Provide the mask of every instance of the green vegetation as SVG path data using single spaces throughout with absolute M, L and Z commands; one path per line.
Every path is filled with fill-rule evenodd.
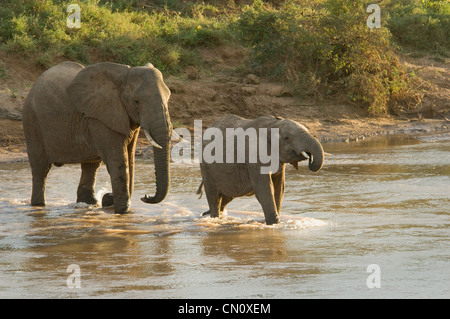
M 52 66 L 58 59 L 65 58 L 87 64 L 102 60 L 141 66 L 149 61 L 166 73 L 178 73 L 187 66 L 200 64 L 198 48 L 233 43 L 249 47 L 246 66 L 249 71 L 290 84 L 298 95 L 319 96 L 337 94 L 366 107 L 374 116 L 416 107 L 421 98 L 414 74 L 408 74 L 399 61 L 398 51 L 419 52 L 441 58 L 449 57 L 450 4 L 445 0 L 387 0 L 380 2 L 382 28 L 370 30 L 365 23 L 369 15 L 365 10 L 370 2 L 359 0 L 274 0 L 270 1 L 232 0 L 189 1 L 159 0 L 150 1 L 138 0 L 103 1 L 97 0 L 3 0 L 0 9 L 0 44 L 2 50 L 21 54 L 45 68 Z M 81 29 L 73 30 L 66 26 L 67 6 L 73 2 L 81 7 Z
M 132 0 L 111 2 L 95 0 L 79 1 L 68 0 L 64 1 L 53 0 L 24 0 L 16 1 L 6 0 L 0 9 L 0 41 L 3 45 L 3 49 L 12 52 L 18 52 L 36 60 L 36 62 L 46 68 L 52 65 L 56 57 L 63 57 L 84 63 L 90 63 L 92 57 L 133 65 L 141 65 L 150 61 L 163 71 L 175 72 L 184 66 L 194 63 L 196 58 L 192 51 L 195 47 L 220 44 L 228 39 L 226 23 L 217 18 L 204 18 L 201 13 L 208 7 L 201 4 L 194 7 L 188 15 L 161 7 L 151 12 L 136 8 Z M 71 2 L 80 5 L 82 27 L 78 29 L 69 29 L 66 24 L 67 14 L 66 9 Z
M 426 43 L 430 40 L 433 45 L 431 49 L 440 48 L 439 53 L 445 53 L 449 46 L 449 15 L 439 13 L 441 20 L 433 20 L 433 28 L 421 29 L 422 24 L 413 28 L 413 33 L 408 32 L 408 37 L 401 37 L 402 33 L 415 18 L 411 16 L 412 21 L 405 18 L 400 21 L 395 18 L 402 12 L 406 13 L 413 8 L 423 10 L 420 14 L 431 16 L 423 7 L 430 6 L 429 2 L 408 0 L 409 5 L 402 5 L 402 1 L 391 1 L 381 10 L 386 12 L 387 23 L 383 23 L 381 29 L 369 29 L 366 24 L 367 17 L 365 1 L 352 0 L 326 0 L 320 1 L 305 0 L 301 1 L 287 1 L 277 9 L 267 6 L 261 1 L 255 1 L 253 5 L 246 7 L 235 25 L 243 42 L 250 44 L 252 51 L 250 58 L 250 65 L 255 71 L 292 84 L 296 92 L 306 95 L 320 95 L 328 93 L 344 92 L 350 100 L 366 105 L 372 114 L 383 115 L 389 111 L 396 112 L 400 110 L 413 108 L 420 102 L 421 94 L 416 89 L 414 74 L 408 74 L 401 65 L 395 49 L 395 43 L 411 45 L 418 44 L 420 49 L 427 49 Z M 450 6 L 442 1 L 434 1 L 434 10 L 444 12 Z M 395 22 L 397 38 L 393 39 L 389 26 Z
M 403 0 L 391 0 L 386 5 L 386 10 L 388 13 L 388 26 L 397 43 L 407 50 L 421 51 L 425 54 L 432 54 L 437 56 L 450 57 L 450 2 L 441 0 L 423 0 L 419 1 Z

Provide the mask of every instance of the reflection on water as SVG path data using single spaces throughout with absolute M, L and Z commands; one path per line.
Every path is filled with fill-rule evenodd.
M 115 215 L 112 210 L 75 203 L 80 168 L 76 164 L 53 169 L 48 179 L 47 196 L 48 205 L 44 208 L 30 208 L 31 174 L 27 163 L 0 164 L 0 298 L 76 297 L 219 298 L 389 297 L 450 298 L 449 198 L 450 189 L 449 138 L 443 134 L 416 139 L 412 137 L 383 139 L 347 144 L 325 144 L 324 149 L 335 156 L 328 157 L 320 173 L 310 173 L 305 166 L 297 173 L 292 167 L 287 169 L 286 191 L 282 211 L 282 224 L 266 227 L 260 206 L 254 197 L 236 199 L 228 205 L 227 215 L 221 219 L 200 216 L 208 207 L 205 198 L 197 199 L 196 190 L 201 180 L 197 165 L 171 165 L 172 185 L 170 194 L 163 203 L 152 205 L 142 203 L 138 198 L 155 190 L 152 163 L 138 161 L 135 188 L 130 215 Z M 377 264 L 381 270 L 381 288 L 368 289 L 367 284 L 367 266 Z M 80 266 L 81 288 L 68 289 L 67 280 L 71 273 L 66 270 L 71 263 Z M 110 189 L 109 178 L 103 166 L 96 181 L 99 197 Z

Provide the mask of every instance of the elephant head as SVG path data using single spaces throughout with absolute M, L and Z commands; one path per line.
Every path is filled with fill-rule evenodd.
M 155 158 L 156 193 L 153 197 L 145 196 L 142 200 L 148 203 L 157 203 L 163 200 L 167 195 L 170 181 L 169 162 L 169 145 L 172 132 L 172 127 L 168 110 L 168 102 L 171 92 L 164 82 L 161 72 L 150 64 L 138 67 L 131 67 L 120 64 L 106 62 L 89 66 L 80 71 L 71 84 L 66 88 L 70 101 L 78 111 L 91 118 L 95 118 L 112 130 L 125 136 L 129 136 L 132 130 L 141 127 L 152 144 Z
M 281 163 L 290 163 L 298 170 L 298 162 L 305 160 L 308 160 L 308 166 L 311 171 L 315 172 L 321 169 L 324 159 L 325 154 L 319 141 L 309 133 L 308 129 L 302 125 L 294 121 L 290 120 L 281 119 L 273 126 L 279 128 L 279 150 L 280 148 L 279 156 Z

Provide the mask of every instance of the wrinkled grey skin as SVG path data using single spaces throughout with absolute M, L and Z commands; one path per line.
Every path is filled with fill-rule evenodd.
M 234 198 L 254 194 L 260 203 L 264 212 L 266 224 L 274 224 L 279 222 L 285 184 L 285 164 L 289 163 L 298 169 L 298 162 L 308 159 L 300 153 L 308 154 L 309 159 L 309 170 L 316 172 L 322 168 L 324 157 L 323 148 L 318 140 L 312 136 L 304 126 L 291 120 L 267 116 L 261 117 L 254 120 L 248 120 L 231 114 L 213 123 L 210 127 L 217 127 L 223 132 L 224 140 L 223 144 L 226 145 L 226 128 L 236 128 L 240 127 L 245 130 L 250 127 L 259 128 L 279 128 L 279 157 L 280 163 L 278 171 L 268 174 L 261 174 L 260 167 L 268 165 L 259 163 L 248 163 L 248 152 L 246 155 L 247 163 L 213 163 L 209 164 L 204 161 L 200 164 L 202 177 L 202 182 L 198 191 L 199 195 L 203 184 L 209 207 L 209 211 L 203 214 L 209 214 L 213 217 L 219 217 L 229 202 Z M 203 148 L 210 142 L 203 141 Z M 268 133 L 268 144 L 270 145 L 270 133 Z M 248 143 L 245 147 L 248 151 Z
M 82 173 L 77 192 L 77 202 L 97 204 L 94 192 L 96 174 L 101 162 L 105 163 L 112 182 L 112 194 L 106 194 L 103 199 L 103 205 L 114 205 L 115 213 L 127 213 L 133 191 L 135 157 L 135 149 L 140 127 L 148 131 L 153 139 L 161 148 L 154 147 L 156 183 L 156 193 L 154 197 L 144 197 L 142 201 L 154 203 L 162 201 L 167 194 L 169 187 L 169 143 L 172 132 L 172 127 L 168 110 L 170 91 L 164 83 L 161 72 L 149 64 L 145 66 L 132 68 L 126 65 L 111 63 L 100 63 L 85 67 L 75 62 L 64 62 L 44 72 L 37 80 L 26 98 L 23 110 L 23 124 L 33 181 L 31 205 L 45 206 L 45 184 L 47 175 L 52 165 L 59 166 L 70 163 L 81 163 Z

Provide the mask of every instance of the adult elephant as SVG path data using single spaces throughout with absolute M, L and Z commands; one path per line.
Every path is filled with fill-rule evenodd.
M 320 170 L 323 164 L 325 154 L 319 141 L 302 125 L 294 121 L 270 116 L 265 116 L 252 120 L 245 119 L 234 115 L 229 115 L 213 123 L 211 127 L 219 130 L 222 134 L 217 135 L 223 137 L 222 146 L 234 145 L 234 150 L 225 149 L 223 160 L 208 162 L 203 159 L 200 165 L 202 177 L 202 182 L 197 193 L 201 193 L 202 184 L 204 187 L 209 207 L 209 211 L 203 214 L 209 214 L 213 217 L 219 217 L 229 202 L 237 197 L 254 194 L 262 206 L 265 217 L 266 225 L 274 224 L 279 222 L 285 184 L 285 164 L 290 163 L 298 170 L 298 162 L 308 160 L 309 169 L 314 172 Z M 258 150 L 260 157 L 262 144 L 265 144 L 265 150 L 270 149 L 278 155 L 270 154 L 277 162 L 274 171 L 264 173 L 261 169 L 264 165 L 260 158 L 252 161 L 251 158 Z M 234 138 L 233 130 L 245 135 L 247 139 L 244 149 L 226 139 Z M 258 134 L 261 129 L 271 130 L 276 129 L 277 134 Z M 253 129 L 255 136 L 260 136 L 257 142 L 249 140 Z M 203 153 L 209 143 L 203 140 Z M 227 157 L 231 150 L 235 155 L 233 159 L 232 156 Z M 242 154 L 236 154 L 240 147 Z M 238 161 L 239 156 L 245 160 Z
M 115 213 L 127 213 L 133 189 L 136 144 L 141 126 L 153 145 L 155 159 L 156 193 L 153 197 L 145 196 L 142 200 L 148 203 L 159 203 L 166 197 L 169 187 L 169 146 L 172 130 L 168 107 L 170 91 L 164 82 L 161 72 L 150 64 L 136 67 L 113 63 L 99 63 L 85 67 L 75 62 L 64 62 L 49 69 L 37 79 L 26 98 L 23 110 L 23 124 L 29 160 L 32 172 L 32 190 L 31 205 L 38 206 L 45 206 L 45 184 L 48 173 L 52 165 L 59 166 L 70 163 L 81 163 L 82 172 L 77 192 L 77 201 L 95 205 L 97 201 L 94 192 L 95 181 L 98 168 L 104 162 L 110 175 L 113 193 L 104 194 L 103 206 L 114 205 Z

